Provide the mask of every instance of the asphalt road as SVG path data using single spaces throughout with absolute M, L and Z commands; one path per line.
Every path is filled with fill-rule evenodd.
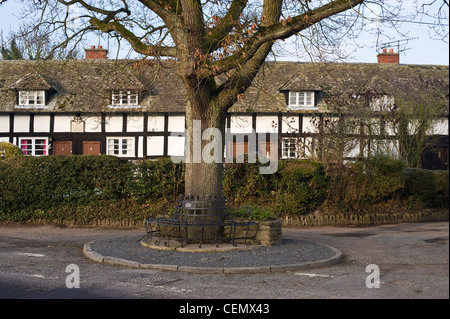
M 313 228 L 283 228 L 283 237 L 299 239 L 325 244 L 338 249 L 344 254 L 344 261 L 336 265 L 296 272 L 263 274 L 197 274 L 157 270 L 135 269 L 98 263 L 88 260 L 83 253 L 83 245 L 89 241 L 144 234 L 144 229 L 68 228 L 46 225 L 14 225 L 0 224 L 0 299 L 68 299 L 72 298 L 93 299 L 99 298 L 142 299 L 202 299 L 257 299 L 261 300 L 284 299 L 449 299 L 449 222 L 417 223 L 358 228 L 321 227 Z M 67 270 L 68 265 L 74 265 L 79 271 L 79 288 L 68 288 L 75 280 L 73 268 Z M 379 270 L 379 289 L 376 285 L 376 270 Z

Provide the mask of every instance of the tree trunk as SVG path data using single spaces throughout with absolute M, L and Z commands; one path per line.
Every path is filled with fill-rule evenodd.
M 188 135 L 190 139 L 187 144 L 189 157 L 186 161 L 185 180 L 185 195 L 211 196 L 222 195 L 223 159 L 223 140 L 225 129 L 225 116 L 220 112 L 212 112 L 208 114 L 200 114 L 198 105 L 188 102 L 186 113 L 186 120 Z M 213 137 L 206 135 L 205 130 L 213 128 L 220 132 L 221 141 L 215 141 L 218 135 Z M 209 152 L 207 144 L 216 142 L 216 147 Z

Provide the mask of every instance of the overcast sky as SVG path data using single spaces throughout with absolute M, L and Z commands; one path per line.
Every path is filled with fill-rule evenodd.
M 419 21 L 402 23 L 401 32 L 405 35 L 401 36 L 397 32 L 392 32 L 389 37 L 385 36 L 377 38 L 376 35 L 370 34 L 358 38 L 358 46 L 364 46 L 354 51 L 352 49 L 346 50 L 352 54 L 345 62 L 376 63 L 377 50 L 376 45 L 382 43 L 397 40 L 402 40 L 413 38 L 407 42 L 403 40 L 400 54 L 400 63 L 405 64 L 424 64 L 449 65 L 449 45 L 442 40 L 432 39 L 433 35 L 428 24 L 420 24 Z M 10 31 L 16 31 L 20 22 L 17 17 L 20 12 L 18 3 L 14 0 L 9 0 L 0 6 L 0 30 L 3 30 L 4 37 L 8 35 Z M 289 61 L 306 61 L 305 56 L 298 55 L 294 50 L 290 50 L 283 55 L 277 57 L 278 60 Z M 106 40 L 100 39 L 94 37 L 92 41 L 92 45 L 99 45 L 107 46 Z M 124 49 L 118 53 L 120 58 L 127 57 L 128 50 Z M 110 57 L 114 57 L 115 53 L 110 52 Z M 428 23 L 434 21 L 429 20 L 421 20 Z M 412 6 L 415 1 L 409 0 Z M 397 51 L 397 46 L 392 47 Z

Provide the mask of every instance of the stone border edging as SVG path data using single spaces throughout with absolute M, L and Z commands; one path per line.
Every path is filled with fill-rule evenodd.
M 104 256 L 92 250 L 90 244 L 94 242 L 94 241 L 84 244 L 83 251 L 84 255 L 89 259 L 96 262 L 138 269 L 149 269 L 171 271 L 208 274 L 241 274 L 264 273 L 276 273 L 301 270 L 333 265 L 339 263 L 343 260 L 343 255 L 340 251 L 333 247 L 322 244 L 318 244 L 333 250 L 334 254 L 332 257 L 325 259 L 316 261 L 297 264 L 291 264 L 271 266 L 245 267 L 203 267 L 187 266 L 173 265 L 151 264 L 142 264 L 135 261 L 131 261 L 116 257 Z
M 387 214 L 388 213 L 383 213 L 375 214 L 371 213 L 363 214 L 351 214 L 347 215 L 341 214 L 332 215 L 304 216 L 287 216 L 283 217 L 283 227 L 305 227 L 328 226 L 355 226 L 359 225 L 364 226 L 370 226 L 405 223 L 422 222 L 434 222 L 449 221 L 449 212 L 448 208 L 443 210 L 426 210 L 416 213 L 412 212 Z

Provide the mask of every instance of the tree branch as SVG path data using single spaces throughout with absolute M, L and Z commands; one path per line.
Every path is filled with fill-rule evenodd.
M 218 25 L 214 28 L 207 32 L 206 37 L 208 41 L 208 52 L 210 53 L 216 50 L 218 46 L 222 41 L 229 33 L 239 20 L 241 14 L 247 5 L 248 0 L 233 0 L 227 12 Z
M 257 32 L 253 34 L 244 47 L 235 54 L 226 58 L 220 60 L 209 65 L 205 65 L 200 72 L 202 77 L 207 77 L 213 74 L 222 74 L 243 64 L 251 59 L 263 44 L 277 40 L 285 39 L 307 28 L 316 23 L 334 15 L 350 9 L 364 2 L 364 0 L 335 0 L 319 8 L 310 10 L 305 13 L 288 20 L 280 21 L 266 26 L 260 25 Z
M 146 55 L 157 56 L 177 57 L 176 47 L 168 47 L 160 45 L 148 45 L 142 42 L 134 33 L 130 31 L 117 21 L 114 21 L 106 23 L 94 17 L 93 16 L 90 20 L 91 25 L 103 32 L 108 33 L 114 31 L 128 41 L 134 50 L 138 53 Z

